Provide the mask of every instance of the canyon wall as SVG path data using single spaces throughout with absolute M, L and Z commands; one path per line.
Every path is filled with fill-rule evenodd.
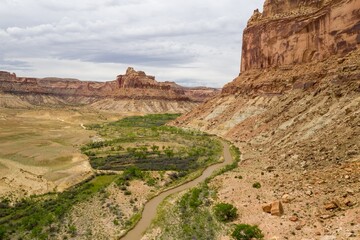
M 360 208 L 356 199 L 360 199 L 360 184 L 358 180 L 360 173 L 360 27 L 360 0 L 334 0 L 330 1 L 310 0 L 305 1 L 293 0 L 266 0 L 263 14 L 256 10 L 244 32 L 242 57 L 241 74 L 224 87 L 221 94 L 207 101 L 176 120 L 171 124 L 191 129 L 196 129 L 221 136 L 235 144 L 241 150 L 242 158 L 238 168 L 215 179 L 211 184 L 216 186 L 220 201 L 230 202 L 239 209 L 241 215 L 235 223 L 245 223 L 257 225 L 262 229 L 266 239 L 354 239 L 360 236 Z M 284 206 L 284 217 L 277 218 L 263 212 L 262 206 L 275 201 L 281 201 Z M 260 189 L 251 188 L 256 181 L 262 184 Z
M 125 74 L 117 76 L 116 80 L 104 82 L 82 81 L 75 79 L 45 78 L 36 78 L 18 77 L 14 74 L 6 72 L 0 72 L 0 92 L 8 94 L 7 99 L 9 99 L 9 94 L 31 104 L 36 105 L 58 104 L 81 105 L 91 105 L 104 110 L 143 111 L 147 111 L 151 112 L 153 107 L 155 112 L 163 111 L 180 112 L 187 111 L 204 100 L 219 93 L 219 89 L 207 88 L 189 88 L 180 86 L 173 82 L 160 82 L 156 81 L 154 76 L 149 76 L 141 71 L 136 71 L 132 68 L 128 68 Z M 138 106 L 133 108 L 130 105 Z M 4 104 L 8 106 L 12 104 Z M 144 104 L 144 108 L 140 106 Z M 5 101 L 3 100 L 3 106 Z
M 244 32 L 242 53 L 241 72 L 248 70 L 258 68 L 262 69 L 272 67 L 289 65 L 323 60 L 335 54 L 344 56 L 351 51 L 356 49 L 360 41 L 360 1 L 354 0 L 343 1 L 337 0 L 333 1 L 315 0 L 302 1 L 296 0 L 292 1 L 284 0 L 269 0 L 265 2 L 263 14 L 255 11 Z

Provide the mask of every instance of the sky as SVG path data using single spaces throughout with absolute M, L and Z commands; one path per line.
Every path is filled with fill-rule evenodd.
M 239 74 L 241 49 L 242 32 L 254 10 L 258 7 L 261 11 L 264 0 L 114 0 L 2 0 L 0 6 L 0 70 L 14 72 L 19 76 L 38 77 L 60 77 L 99 81 L 114 80 L 118 74 L 124 74 L 128 66 L 155 76 L 158 81 L 174 81 L 185 86 L 198 86 L 221 87 Z

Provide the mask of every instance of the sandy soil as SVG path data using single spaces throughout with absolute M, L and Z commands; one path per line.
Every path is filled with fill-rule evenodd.
M 80 150 L 80 146 L 91 141 L 95 133 L 84 128 L 84 124 L 92 122 L 99 122 L 118 119 L 123 115 L 119 114 L 97 113 L 87 111 L 83 109 L 47 109 L 43 108 L 35 109 L 16 109 L 0 108 L 0 192 L 0 196 L 11 196 L 16 198 L 34 194 L 40 194 L 55 190 L 61 191 L 73 185 L 82 181 L 92 175 L 93 171 L 85 155 L 81 154 Z

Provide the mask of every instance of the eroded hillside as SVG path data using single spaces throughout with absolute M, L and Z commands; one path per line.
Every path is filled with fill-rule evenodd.
M 360 1 L 266 1 L 263 13 L 256 11 L 244 33 L 244 39 L 242 61 L 242 74 L 224 87 L 221 95 L 210 100 L 178 119 L 174 124 L 180 126 L 198 129 L 225 137 L 241 148 L 243 154 L 241 163 L 238 169 L 214 180 L 213 184 L 218 188 L 221 200 L 233 203 L 239 210 L 241 215 L 237 222 L 258 224 L 265 234 L 265 239 L 355 239 L 360 236 L 359 178 L 360 172 L 360 56 L 359 45 Z M 278 218 L 264 212 L 261 207 L 276 200 L 281 200 L 285 208 L 284 217 Z M 251 186 L 256 182 L 261 183 L 261 189 L 256 189 Z
M 0 72 L 0 107 L 15 107 L 48 106 L 52 107 L 67 106 L 84 106 L 89 107 L 95 110 L 100 110 L 118 112 L 133 112 L 148 113 L 171 112 L 175 113 L 188 111 L 206 99 L 219 93 L 218 89 L 202 87 L 192 88 L 183 87 L 173 82 L 160 82 L 156 81 L 154 76 L 147 75 L 142 71 L 136 71 L 132 68 L 128 68 L 125 74 L 117 76 L 116 80 L 104 82 L 98 82 L 82 81 L 75 79 L 45 78 L 40 79 L 36 78 L 18 77 L 14 74 L 6 72 Z

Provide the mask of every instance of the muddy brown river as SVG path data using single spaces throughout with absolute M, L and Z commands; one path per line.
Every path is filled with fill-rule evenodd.
M 206 169 L 204 171 L 201 176 L 191 181 L 177 187 L 168 190 L 163 192 L 146 203 L 140 220 L 132 230 L 131 230 L 125 235 L 120 240 L 140 240 L 142 237 L 145 231 L 150 225 L 151 221 L 156 217 L 157 208 L 162 201 L 167 197 L 172 194 L 177 193 L 195 186 L 207 178 L 211 176 L 213 172 L 227 165 L 232 163 L 232 157 L 230 153 L 229 144 L 225 142 L 222 142 L 223 146 L 223 150 L 224 162 L 220 163 L 210 166 Z

